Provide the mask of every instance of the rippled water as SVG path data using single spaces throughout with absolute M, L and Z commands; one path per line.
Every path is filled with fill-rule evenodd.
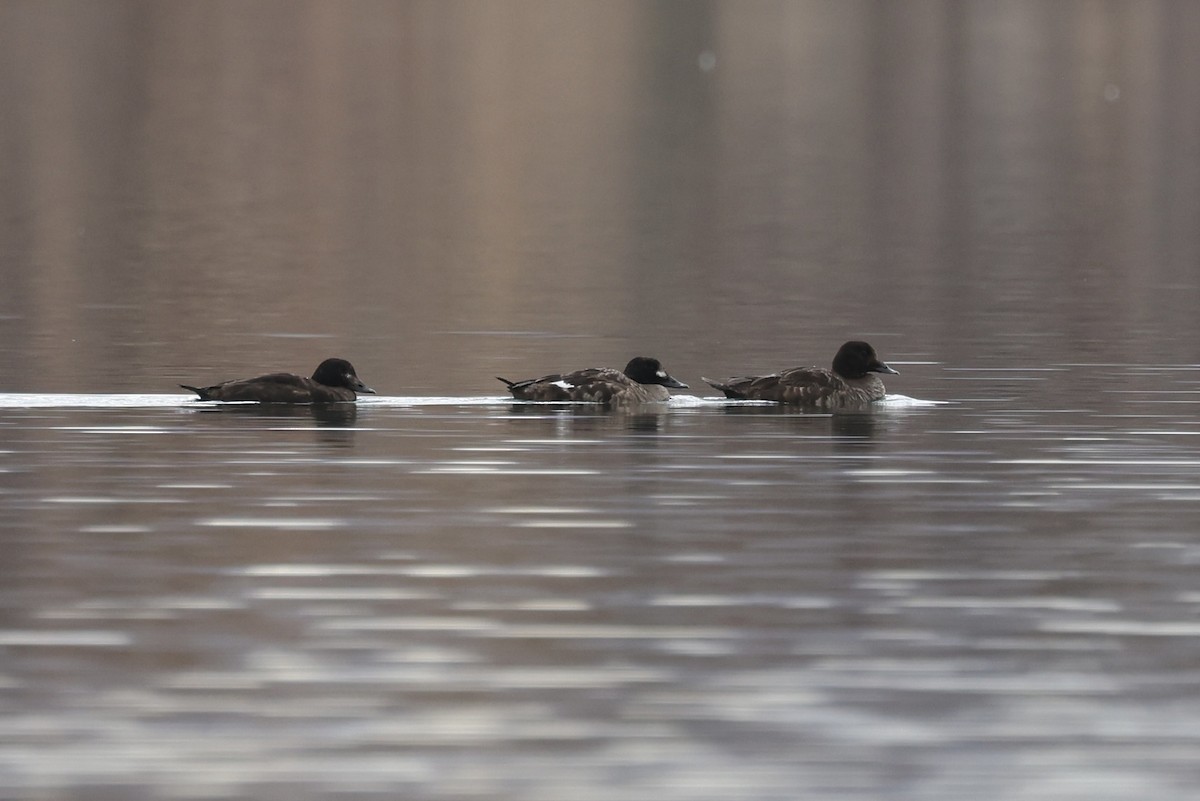
M 91 797 L 249 797 L 606 798 L 654 793 L 665 798 L 932 798 L 1187 798 L 1198 777 L 1200 686 L 1200 501 L 1196 373 L 1107 365 L 1109 378 L 1151 388 L 1097 394 L 1085 408 L 1035 408 L 994 391 L 995 381 L 924 366 L 960 393 L 935 406 L 894 395 L 873 412 L 830 416 L 684 396 L 662 409 L 630 413 L 479 398 L 374 397 L 333 413 L 205 404 L 174 396 L 0 396 L 5 569 L 0 756 L 8 794 L 26 798 L 72 786 Z M 1069 380 L 1085 369 L 1065 366 L 1041 383 Z

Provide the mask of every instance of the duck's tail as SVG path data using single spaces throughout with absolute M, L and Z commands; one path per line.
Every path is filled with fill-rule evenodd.
M 510 390 L 515 386 L 517 382 L 514 382 L 502 377 L 496 376 L 497 380 L 502 381 Z
M 727 382 L 722 382 L 702 377 L 702 380 L 709 385 L 725 394 L 726 398 L 733 399 L 746 399 L 746 396 L 730 385 L 737 379 L 731 379 Z
M 180 384 L 179 386 L 184 389 L 188 390 L 197 394 L 200 400 L 209 400 L 206 389 L 187 385 Z

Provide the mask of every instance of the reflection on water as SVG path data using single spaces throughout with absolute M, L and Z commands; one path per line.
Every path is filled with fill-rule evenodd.
M 937 405 L 881 405 L 870 413 L 827 414 L 682 397 L 650 414 L 472 398 L 376 398 L 332 422 L 305 408 L 214 407 L 173 396 L 171 405 L 0 405 L 6 570 L 3 601 L 0 749 L 6 793 L 27 798 L 72 788 L 89 795 L 126 792 L 203 797 L 603 798 L 648 792 L 670 798 L 923 797 L 1011 798 L 1038 786 L 1037 798 L 1188 797 L 1195 768 L 1200 597 L 1191 578 L 1200 555 L 1194 382 L 1171 370 L 1113 369 L 1154 379 L 1146 397 L 1112 393 L 1083 413 L 986 400 Z M 986 395 L 987 375 L 962 390 Z
M 557 432 L 565 429 L 584 432 L 590 431 L 597 432 L 620 430 L 651 432 L 658 432 L 672 409 L 665 404 L 649 404 L 633 408 L 603 409 L 590 404 L 556 404 L 515 402 L 508 407 L 511 414 L 527 419 L 541 421 L 543 429 L 548 432 Z
M 1200 436 L 1200 160 L 1200 5 L 1188 3 L 458 3 L 60 3 L 0 3 L 0 798 L 23 799 L 754 799 L 1190 799 L 1199 783 Z M 680 394 L 662 408 L 630 410 L 512 403 L 492 377 L 658 356 L 683 380 L 825 362 L 840 342 L 870 340 L 903 372 L 870 412 L 822 414 Z M 198 376 L 301 372 L 335 352 L 351 359 L 381 394 L 343 407 L 265 408 L 200 404 L 176 388 Z
M 240 415 L 269 419 L 305 419 L 314 421 L 318 427 L 335 428 L 352 428 L 357 420 L 358 410 L 356 403 L 312 404 L 297 405 L 245 403 L 197 403 L 194 411 L 201 414 Z

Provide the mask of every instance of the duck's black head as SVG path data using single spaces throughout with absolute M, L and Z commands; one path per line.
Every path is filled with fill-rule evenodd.
M 656 359 L 648 357 L 635 357 L 629 361 L 624 370 L 625 375 L 641 384 L 659 384 L 666 387 L 684 389 L 688 386 L 669 375 L 662 367 L 660 362 Z
M 868 343 L 861 341 L 850 341 L 843 344 L 837 353 L 832 364 L 833 371 L 844 378 L 853 379 L 863 378 L 868 372 L 876 372 L 890 374 L 898 374 L 898 372 L 879 359 L 874 348 Z
M 346 359 L 332 358 L 324 361 L 317 367 L 312 376 L 313 381 L 326 386 L 347 388 L 362 393 L 374 394 L 374 390 L 365 385 L 357 376 L 354 367 Z

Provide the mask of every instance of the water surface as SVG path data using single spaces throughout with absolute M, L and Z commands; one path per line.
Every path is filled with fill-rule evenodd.
M 756 405 L 686 400 L 639 414 L 473 398 L 372 398 L 338 414 L 192 403 L 179 396 L 136 397 L 121 403 L 1 404 L 6 552 L 3 760 L 13 798 L 68 787 L 160 797 L 426 797 L 597 798 L 648 791 L 679 798 L 788 798 L 799 792 L 853 797 L 985 797 L 1186 797 L 1196 777 L 1200 520 L 1194 388 L 1170 371 L 1155 372 L 1161 395 L 1096 397 L 1092 409 L 1042 409 L 988 397 L 929 407 L 895 400 L 867 414 L 807 414 Z M 983 394 L 991 382 L 958 379 Z

